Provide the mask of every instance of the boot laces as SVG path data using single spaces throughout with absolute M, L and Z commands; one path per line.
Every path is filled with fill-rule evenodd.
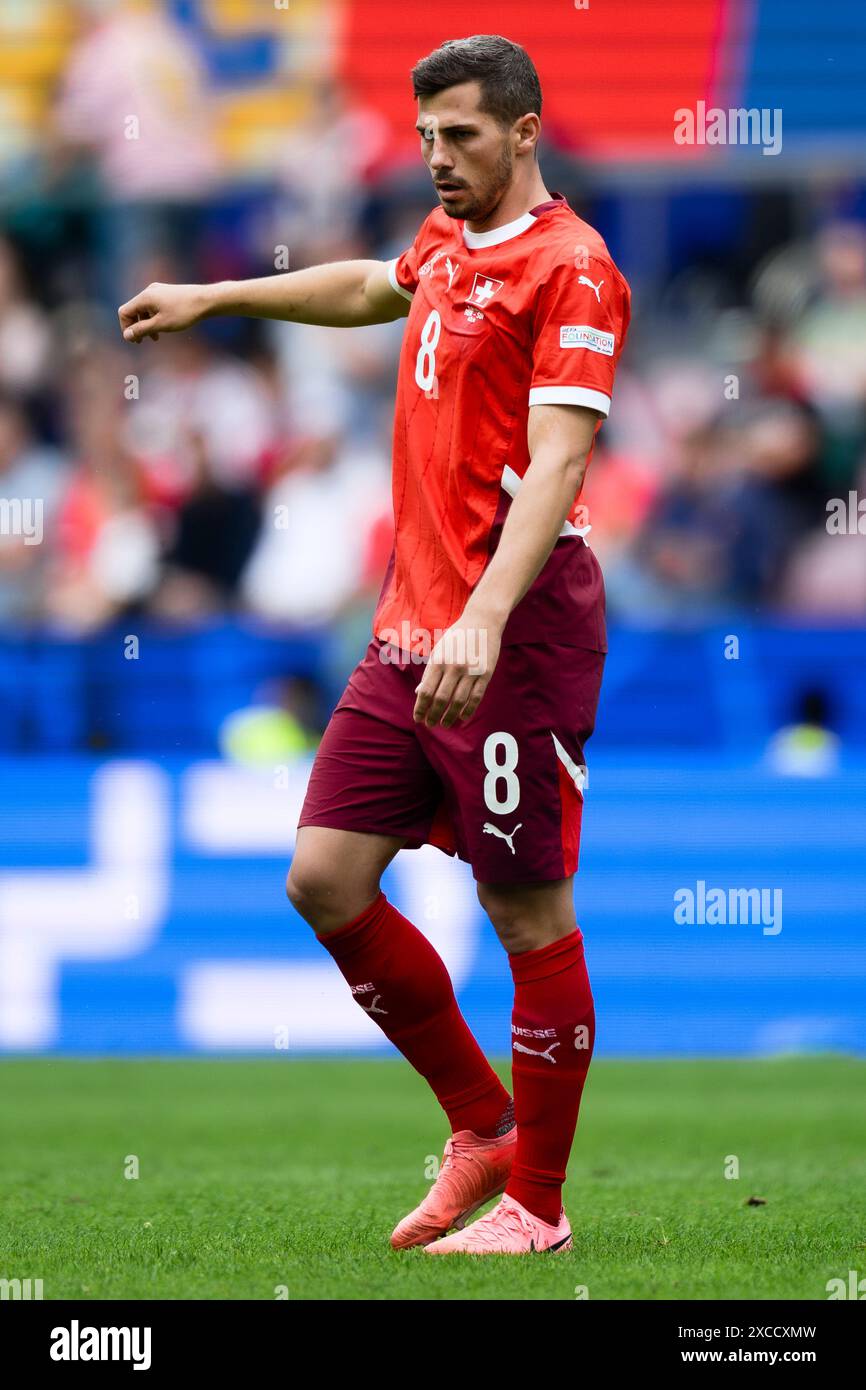
M 506 1198 L 502 1198 L 494 1208 L 468 1228 L 467 1235 L 470 1242 L 483 1246 L 496 1245 L 503 1233 L 514 1236 L 527 1236 L 534 1238 L 536 1231 L 535 1224 L 525 1212 Z

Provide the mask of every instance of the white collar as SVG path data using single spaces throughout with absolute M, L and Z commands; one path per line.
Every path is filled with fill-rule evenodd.
M 497 245 L 513 238 L 521 234 L 538 221 L 532 213 L 528 212 L 513 221 L 500 227 L 481 233 L 471 231 L 463 224 L 463 237 L 465 245 L 471 249 L 480 249 Z

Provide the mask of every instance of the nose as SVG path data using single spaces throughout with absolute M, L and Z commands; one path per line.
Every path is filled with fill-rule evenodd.
M 441 141 L 437 138 L 434 142 L 432 152 L 430 156 L 429 166 L 433 172 L 449 172 L 453 170 L 453 163 L 450 159 L 445 150 Z

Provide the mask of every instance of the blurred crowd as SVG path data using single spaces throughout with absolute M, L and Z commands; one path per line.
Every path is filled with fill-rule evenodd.
M 0 627 L 13 630 L 46 624 L 82 634 L 139 613 L 186 625 L 229 612 L 283 625 L 362 624 L 368 620 L 390 552 L 390 434 L 396 366 L 404 322 L 349 331 L 276 323 L 211 321 L 193 332 L 130 348 L 119 339 L 115 307 L 152 280 L 240 278 L 355 255 L 390 258 L 406 248 L 433 201 L 424 169 L 395 177 L 383 164 L 388 138 L 374 113 L 357 107 L 324 72 L 315 79 L 267 177 L 239 184 L 212 138 L 208 86 L 194 45 L 161 7 L 90 2 L 75 6 L 76 23 L 36 157 L 4 163 L 0 282 Z M 585 488 L 594 545 L 605 571 L 610 614 L 636 622 L 706 621 L 738 611 L 829 617 L 866 616 L 866 546 L 856 524 L 840 535 L 825 524 L 830 499 L 866 495 L 866 228 L 857 217 L 828 213 L 795 238 L 788 235 L 746 267 L 733 296 L 715 292 L 726 276 L 705 268 L 700 283 L 675 266 L 660 282 L 645 282 L 620 260 L 634 290 L 633 330 Z M 591 189 L 560 160 L 555 183 L 582 216 L 595 220 Z M 16 526 L 15 498 L 39 501 L 40 539 Z M 164 83 L 143 83 L 147 103 L 129 102 L 140 67 L 168 71 Z M 131 103 L 141 124 L 141 139 L 122 134 Z
M 859 499 L 866 499 L 866 227 L 855 221 L 830 220 L 801 242 L 781 245 L 753 270 L 739 305 L 707 309 L 702 294 L 692 314 L 678 299 L 675 317 L 661 304 L 647 309 L 638 349 L 627 358 L 615 390 L 615 404 L 586 487 L 597 550 L 603 560 L 611 609 L 635 621 L 696 617 L 700 622 L 738 610 L 762 610 L 784 615 L 838 617 L 866 615 L 866 501 L 858 522 Z M 845 529 L 830 524 L 830 515 L 844 500 L 849 518 Z

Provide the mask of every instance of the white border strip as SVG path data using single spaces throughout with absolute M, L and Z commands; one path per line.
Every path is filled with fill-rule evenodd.
M 506 464 L 503 470 L 501 481 L 501 486 L 512 499 L 516 496 L 521 484 L 522 480 L 513 468 Z M 591 524 L 581 528 L 577 528 L 570 522 L 566 520 L 559 534 L 560 537 L 568 536 L 581 537 L 587 545 L 586 537 L 592 529 Z
M 551 735 L 557 756 L 568 772 L 578 793 L 583 797 L 584 790 L 588 785 L 588 776 L 586 768 L 576 765 L 553 731 L 551 731 Z
M 413 300 L 413 293 L 401 286 L 397 280 L 396 273 L 397 257 L 387 263 L 387 271 L 389 282 L 394 290 L 410 302 Z
M 531 388 L 529 392 L 529 405 L 561 404 L 582 405 L 599 411 L 606 417 L 609 413 L 612 399 L 602 392 L 586 387 L 563 385 Z
M 480 249 L 498 245 L 521 234 L 530 227 L 537 224 L 538 219 L 531 213 L 527 212 L 517 219 L 500 227 L 481 233 L 471 231 L 464 224 L 463 231 L 464 244 L 471 249 Z

